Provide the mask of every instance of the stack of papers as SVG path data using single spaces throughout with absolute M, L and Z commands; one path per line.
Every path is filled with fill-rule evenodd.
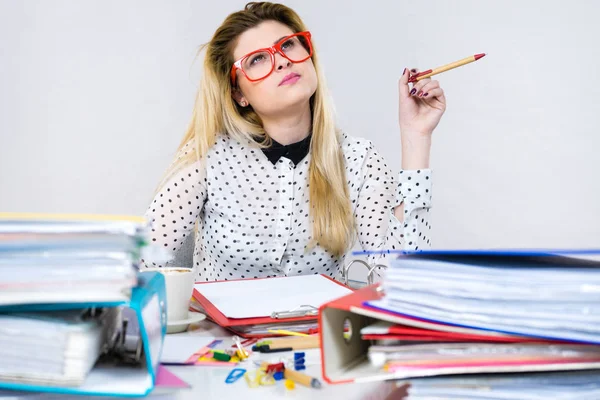
M 145 219 L 71 215 L 67 216 L 16 214 L 0 213 L 0 305 L 81 302 L 121 302 L 127 300 L 136 281 L 137 263 L 140 257 L 140 250 L 145 244 L 144 240 L 147 227 Z
M 549 254 L 516 255 L 499 253 L 481 254 L 458 253 L 448 254 L 432 252 L 402 256 L 392 262 L 385 275 L 383 286 L 385 295 L 381 300 L 370 301 L 367 305 L 403 315 L 450 325 L 550 339 L 600 343 L 600 262 Z
M 552 253 L 504 252 L 430 252 L 404 254 L 392 261 L 382 283 L 383 295 L 378 300 L 365 301 L 364 306 L 393 316 L 394 323 L 381 321 L 361 328 L 362 340 L 371 341 L 368 354 L 371 364 L 397 376 L 421 377 L 442 375 L 550 371 L 579 371 L 600 369 L 600 262 Z
M 116 316 L 116 308 L 100 310 L 95 316 L 81 309 L 39 313 L 16 313 L 0 314 L 0 381 L 17 383 L 56 386 L 76 386 L 82 383 L 101 354 Z
M 411 379 L 409 383 L 408 396 L 405 400 L 495 400 L 517 399 L 522 400 L 545 400 L 549 399 L 558 400 L 596 400 L 600 398 L 600 371 L 580 371 L 578 372 L 556 372 L 521 374 L 482 375 L 474 376 L 457 376 Z M 408 382 L 400 381 L 396 384 L 400 386 Z

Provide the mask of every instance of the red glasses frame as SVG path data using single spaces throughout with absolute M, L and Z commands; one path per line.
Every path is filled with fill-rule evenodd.
M 275 67 L 275 62 L 274 58 L 276 53 L 278 53 L 292 63 L 301 63 L 312 57 L 313 51 L 311 40 L 311 34 L 309 31 L 300 32 L 287 36 L 279 41 L 271 47 L 258 49 L 247 54 L 236 61 L 234 63 L 231 70 L 231 81 L 235 87 L 237 75 L 237 70 L 241 70 L 249 81 L 254 82 L 264 79 L 272 73 Z M 271 58 L 271 70 L 263 77 L 259 79 L 250 79 L 242 67 L 242 63 L 253 54 L 265 51 L 269 53 Z M 291 60 L 280 47 L 290 38 L 300 36 L 305 37 L 308 48 L 309 55 L 304 59 L 297 61 Z

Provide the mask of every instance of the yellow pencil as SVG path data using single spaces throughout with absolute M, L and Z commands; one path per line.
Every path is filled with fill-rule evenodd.
M 312 336 L 304 337 L 293 337 L 289 338 L 273 339 L 268 345 L 270 349 L 274 349 L 291 348 L 293 350 L 320 348 L 320 338 L 317 334 Z
M 420 80 L 425 79 L 438 74 L 467 64 L 478 60 L 482 58 L 487 54 L 482 53 L 471 56 L 465 58 L 443 66 L 434 69 L 430 69 L 416 74 L 410 77 L 409 83 L 414 83 Z
M 284 371 L 284 377 L 307 387 L 317 388 L 317 389 L 322 387 L 321 382 L 317 379 L 309 376 L 303 373 L 286 368 Z
M 285 330 L 281 330 L 269 329 L 268 332 L 270 333 L 283 335 L 290 336 L 301 336 L 305 337 L 306 336 L 310 336 L 310 335 L 302 333 Z

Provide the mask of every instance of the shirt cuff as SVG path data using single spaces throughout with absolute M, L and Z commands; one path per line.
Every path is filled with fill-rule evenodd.
M 398 187 L 395 207 L 405 202 L 405 208 L 410 205 L 414 207 L 431 207 L 432 193 L 432 169 L 421 169 L 417 170 L 401 170 L 399 174 Z

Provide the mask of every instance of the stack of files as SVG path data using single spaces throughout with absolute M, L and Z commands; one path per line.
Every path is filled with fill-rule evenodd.
M 151 392 L 160 379 L 159 361 L 166 329 L 166 301 L 164 276 L 159 272 L 147 272 L 139 274 L 137 286 L 133 288 L 130 300 L 118 306 L 105 306 L 100 303 L 27 304 L 16 306 L 0 306 L 0 390 L 12 390 L 17 399 L 21 392 L 72 394 L 80 395 L 141 397 Z
M 504 252 L 426 252 L 403 254 L 391 261 L 382 283 L 368 287 L 321 307 L 320 329 L 322 337 L 323 375 L 328 382 L 335 383 L 450 375 L 528 372 L 600 370 L 600 262 L 580 257 L 589 254 L 522 251 Z M 342 326 L 349 324 L 354 335 L 349 339 L 344 338 Z M 343 354 L 338 350 L 344 341 L 347 349 Z
M 301 276 L 225 281 L 195 284 L 193 295 L 194 301 L 191 307 L 205 313 L 212 321 L 244 338 L 279 336 L 274 330 L 283 330 L 301 333 L 315 333 L 318 328 L 318 308 L 323 304 L 352 292 L 350 289 L 323 275 Z
M 385 294 L 380 300 L 368 301 L 368 306 L 404 316 L 453 326 L 550 339 L 577 341 L 588 343 L 600 343 L 600 262 L 574 257 L 571 253 L 559 254 L 523 251 L 505 252 L 451 252 L 433 251 L 403 255 L 392 261 L 383 280 L 382 287 Z
M 546 372 L 522 374 L 486 374 L 471 376 L 460 375 L 412 379 L 408 381 L 401 380 L 396 383 L 399 388 L 397 392 L 407 393 L 404 400 L 505 400 L 509 399 L 530 400 L 545 400 L 549 399 L 558 400 L 596 400 L 600 398 L 600 371 L 583 371 L 571 372 Z
M 0 373 L 0 381 L 27 384 L 38 384 L 54 386 L 80 386 L 100 356 L 109 331 L 107 328 L 115 317 L 116 308 L 99 311 L 97 315 L 92 315 L 85 309 L 77 309 L 46 312 L 14 313 L 0 314 Z
M 126 301 L 130 297 L 131 289 L 136 283 L 137 263 L 140 257 L 140 250 L 145 244 L 147 225 L 145 219 L 134 217 L 130 218 L 82 215 L 61 215 L 0 213 L 0 305 L 22 304 L 59 303 L 78 301 L 88 301 L 114 303 Z
M 159 272 L 138 272 L 137 263 L 146 246 L 149 225 L 145 218 L 95 215 L 13 214 L 0 213 L 0 389 L 33 393 L 88 394 L 110 396 L 145 396 L 156 384 L 161 349 L 166 329 L 165 277 Z

